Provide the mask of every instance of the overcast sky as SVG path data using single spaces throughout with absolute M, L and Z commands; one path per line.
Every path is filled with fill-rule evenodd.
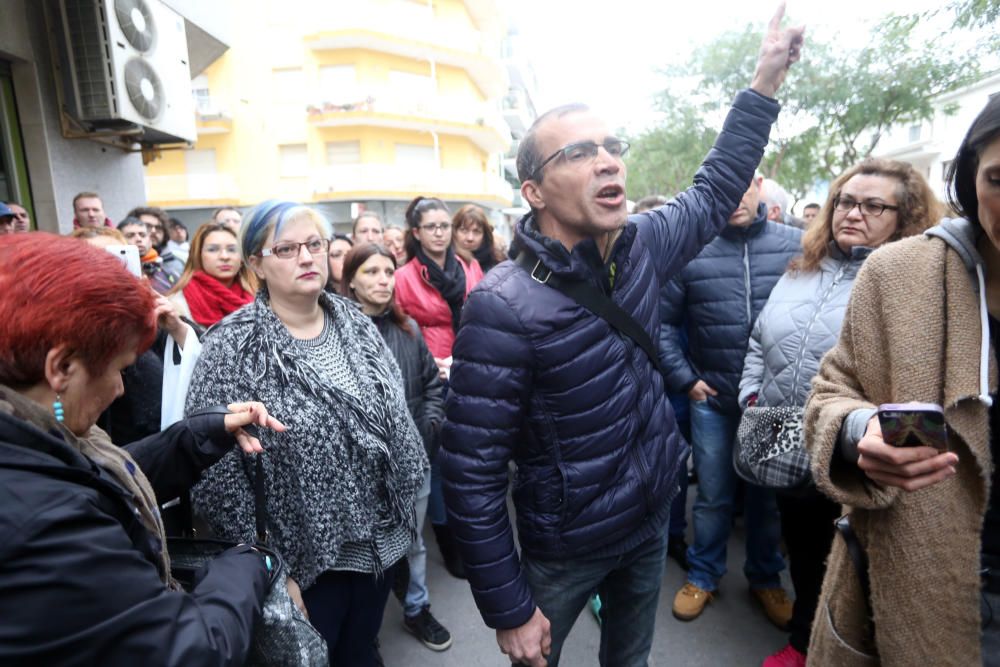
M 777 0 L 500 0 L 511 22 L 521 33 L 525 53 L 532 59 L 539 84 L 535 107 L 541 112 L 558 104 L 574 101 L 586 103 L 607 119 L 612 128 L 638 129 L 656 120 L 650 95 L 664 88 L 665 80 L 656 68 L 686 61 L 693 47 L 730 29 L 739 29 L 751 22 L 767 22 L 777 6 Z M 807 41 L 803 57 L 807 58 L 809 33 L 818 33 L 824 38 L 834 37 L 851 48 L 863 45 L 867 26 L 891 11 L 904 12 L 924 10 L 941 4 L 940 0 L 842 0 L 831 2 L 790 0 L 787 12 L 797 23 L 807 25 Z

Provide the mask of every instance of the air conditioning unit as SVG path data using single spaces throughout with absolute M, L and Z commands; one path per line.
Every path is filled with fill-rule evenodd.
M 93 132 L 141 130 L 135 140 L 145 144 L 193 142 L 197 136 L 184 18 L 158 0 L 52 0 L 59 33 L 59 54 L 63 75 L 64 100 L 68 112 L 88 130 Z

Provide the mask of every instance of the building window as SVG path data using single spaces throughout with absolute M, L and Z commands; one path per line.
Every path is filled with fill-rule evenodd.
M 360 141 L 348 141 L 344 142 L 326 142 L 326 160 L 328 165 L 349 164 L 356 164 L 361 162 L 360 145 Z
M 185 169 L 187 174 L 206 175 L 213 175 L 217 173 L 215 149 L 194 149 L 183 152 L 185 163 Z
M 188 196 L 192 199 L 211 199 L 221 197 L 217 175 L 216 154 L 215 149 L 194 149 L 183 152 L 187 182 Z
M 909 142 L 913 143 L 919 141 L 921 137 L 921 129 L 922 129 L 920 124 L 916 124 L 909 127 Z
M 211 111 L 211 98 L 207 76 L 200 75 L 192 79 L 192 91 L 197 111 L 201 113 L 207 113 Z
M 307 176 L 309 172 L 309 158 L 306 144 L 291 144 L 279 146 L 279 175 L 282 177 L 298 177 Z
M 348 104 L 359 102 L 362 96 L 358 93 L 357 79 L 354 65 L 336 65 L 334 66 L 320 66 L 319 71 L 319 102 L 335 104 Z
M 438 168 L 437 160 L 433 146 L 427 146 L 399 143 L 395 143 L 396 165 L 400 167 L 425 168 Z

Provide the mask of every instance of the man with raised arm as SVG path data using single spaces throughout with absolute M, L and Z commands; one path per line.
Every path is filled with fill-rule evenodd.
M 803 28 L 781 29 L 782 4 L 768 27 L 750 89 L 739 93 L 720 134 L 689 189 L 662 207 L 628 217 L 623 157 L 629 146 L 583 105 L 562 106 L 539 117 L 521 142 L 517 162 L 522 194 L 533 210 L 518 223 L 513 260 L 499 264 L 470 294 L 455 345 L 442 454 L 447 507 L 474 596 L 486 624 L 496 629 L 499 649 L 513 661 L 538 666 L 557 665 L 564 640 L 592 592 L 597 589 L 603 602 L 600 664 L 621 667 L 645 665 L 651 646 L 667 539 L 666 521 L 689 448 L 677 432 L 652 344 L 659 337 L 659 292 L 663 285 L 724 228 L 754 175 L 780 107 L 773 97 L 802 48 Z M 521 552 L 518 556 L 506 503 L 511 460 L 516 465 L 513 493 Z

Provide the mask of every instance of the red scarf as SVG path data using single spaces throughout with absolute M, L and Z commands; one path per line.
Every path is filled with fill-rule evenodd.
M 254 300 L 254 295 L 243 288 L 237 278 L 229 288 L 215 278 L 202 271 L 197 271 L 192 274 L 190 282 L 183 290 L 183 294 L 187 303 L 193 319 L 199 324 L 206 326 L 210 326 L 221 320 L 222 318 Z

